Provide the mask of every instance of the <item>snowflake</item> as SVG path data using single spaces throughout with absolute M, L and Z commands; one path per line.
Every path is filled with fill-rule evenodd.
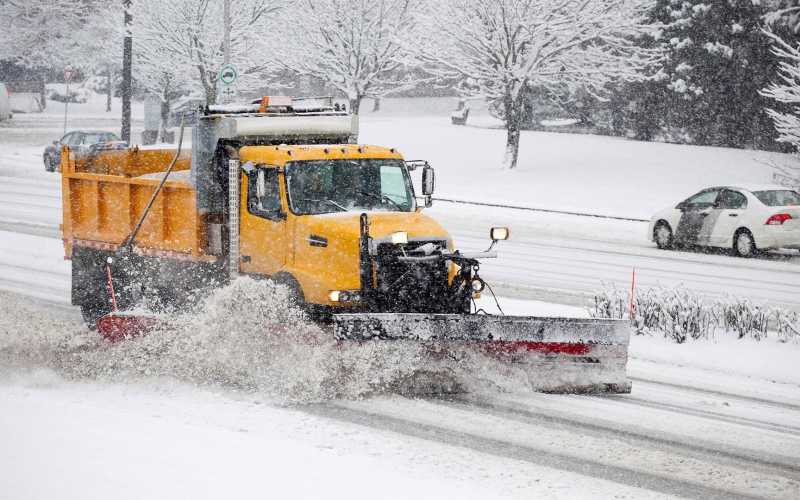
M 676 72 L 683 73 L 690 72 L 693 68 L 694 67 L 685 62 L 680 63 L 675 69 Z
M 731 25 L 731 32 L 732 34 L 736 34 L 744 31 L 744 29 L 742 25 L 738 23 L 735 23 Z
M 704 48 L 711 54 L 720 54 L 728 58 L 732 57 L 733 53 L 733 49 L 729 46 L 722 44 L 718 42 L 708 42 L 704 44 Z
M 688 89 L 686 82 L 682 79 L 678 79 L 668 85 L 668 89 L 669 88 L 677 93 L 684 94 Z

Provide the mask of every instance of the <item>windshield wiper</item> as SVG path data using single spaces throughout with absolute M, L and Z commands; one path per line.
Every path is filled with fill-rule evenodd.
M 399 211 L 403 211 L 403 207 L 389 197 L 385 195 L 378 195 L 374 193 L 363 191 L 359 191 L 359 194 L 370 197 L 377 200 L 381 202 L 387 201 L 396 207 Z
M 348 209 L 346 208 L 334 201 L 329 199 L 318 199 L 302 198 L 298 200 L 300 201 L 323 202 L 334 206 L 340 210 L 341 211 L 347 211 Z

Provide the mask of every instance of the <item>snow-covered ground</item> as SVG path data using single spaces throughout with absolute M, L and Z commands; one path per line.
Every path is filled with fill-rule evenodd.
M 452 398 L 410 399 L 389 393 L 341 398 L 320 397 L 300 404 L 275 399 L 269 381 L 253 387 L 231 383 L 248 375 L 247 355 L 226 345 L 220 355 L 239 362 L 220 366 L 207 359 L 188 358 L 210 369 L 208 380 L 174 376 L 160 350 L 135 343 L 122 353 L 136 353 L 134 374 L 124 373 L 112 348 L 91 342 L 69 302 L 70 263 L 64 260 L 58 230 L 61 203 L 59 175 L 45 173 L 40 158 L 45 144 L 61 135 L 59 105 L 52 102 L 44 115 L 19 115 L 0 126 L 0 439 L 0 498 L 210 498 L 227 497 L 366 498 L 661 498 L 800 497 L 800 344 L 727 339 L 678 345 L 653 337 L 633 337 L 629 363 L 634 393 L 625 396 L 587 397 L 533 394 L 512 383 Z M 387 100 L 379 114 L 363 113 L 362 142 L 397 146 L 410 158 L 427 158 L 437 167 L 439 196 L 642 218 L 705 185 L 768 181 L 766 153 L 643 143 L 610 138 L 525 132 L 518 171 L 499 171 L 503 134 L 492 119 L 478 112 L 470 127 L 450 126 L 448 117 L 455 100 Z M 774 305 L 800 306 L 800 257 L 779 253 L 752 260 L 684 252 L 659 252 L 646 240 L 642 223 L 471 207 L 438 202 L 431 210 L 466 249 L 486 247 L 489 225 L 511 225 L 513 239 L 500 245 L 501 258 L 483 265 L 482 273 L 495 286 L 506 314 L 586 316 L 580 295 L 598 288 L 601 280 L 627 287 L 633 266 L 640 286 L 683 284 L 702 293 L 739 295 Z M 98 101 L 72 106 L 75 127 L 118 129 L 118 103 L 109 118 Z M 209 346 L 188 343 L 187 355 Z M 147 372 L 148 361 L 156 361 L 163 371 Z M 485 295 L 480 305 L 490 311 L 494 302 Z

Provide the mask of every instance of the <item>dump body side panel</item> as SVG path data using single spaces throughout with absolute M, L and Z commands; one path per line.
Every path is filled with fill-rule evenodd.
M 67 257 L 71 256 L 72 245 L 89 246 L 113 250 L 128 237 L 142 215 L 149 200 L 159 183 L 159 178 L 147 178 L 80 172 L 75 171 L 75 161 L 68 158 L 69 151 L 65 151 L 62 160 L 63 235 Z M 205 234 L 196 209 L 195 191 L 188 182 L 178 180 L 172 181 L 168 180 L 157 197 L 141 228 L 133 248 L 141 253 L 156 254 L 160 252 L 189 259 L 208 260 L 209 256 L 205 255 Z M 162 171 L 166 169 L 168 162 L 160 165 Z

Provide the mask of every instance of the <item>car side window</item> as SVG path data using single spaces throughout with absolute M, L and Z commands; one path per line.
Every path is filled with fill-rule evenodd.
M 70 146 L 77 146 L 81 144 L 82 136 L 82 134 L 77 133 L 73 133 L 67 144 Z
M 248 173 L 248 211 L 255 215 L 268 218 L 274 218 L 281 216 L 281 204 L 278 177 L 278 170 L 275 168 L 257 168 Z M 263 184 L 259 194 L 259 172 L 263 172 Z
M 71 145 L 71 142 L 70 142 L 75 134 L 71 132 L 65 135 L 61 138 L 60 143 L 61 144 Z
M 715 202 L 721 190 L 715 189 L 700 192 L 686 200 L 684 204 L 688 206 L 712 206 Z
M 723 190 L 716 202 L 716 208 L 721 209 L 743 209 L 747 207 L 747 199 L 742 193 L 730 190 Z

